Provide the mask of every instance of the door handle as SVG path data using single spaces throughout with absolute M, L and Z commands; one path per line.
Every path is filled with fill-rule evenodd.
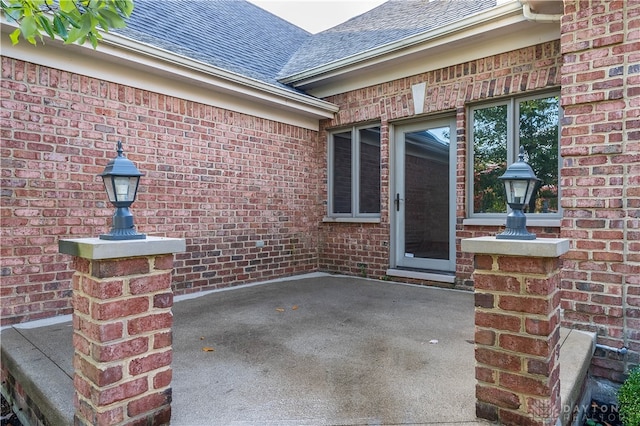
M 397 213 L 400 209 L 400 204 L 401 198 L 400 200 L 400 195 L 401 194 L 397 193 L 395 199 L 395 204 Z

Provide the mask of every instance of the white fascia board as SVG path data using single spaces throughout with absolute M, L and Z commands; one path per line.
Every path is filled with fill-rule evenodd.
M 522 16 L 522 6 L 516 1 L 495 7 L 431 31 L 418 34 L 390 43 L 341 59 L 279 79 L 283 83 L 298 86 L 300 82 L 312 80 L 327 74 L 353 67 L 367 66 L 370 61 L 380 62 L 418 50 L 426 49 L 433 43 L 447 36 L 455 35 L 465 30 L 482 25 L 486 25 L 501 18 L 516 15 Z M 460 34 L 453 39 L 461 37 Z
M 535 25 L 527 21 L 522 13 L 522 5 L 517 1 L 511 1 L 436 30 L 420 34 L 312 69 L 280 79 L 281 82 L 292 85 L 318 97 L 324 97 L 425 72 L 431 70 L 493 55 L 515 49 L 560 38 L 560 25 Z
M 6 33 L 14 28 L 3 21 L 0 45 L 4 56 L 133 87 L 197 102 L 317 131 L 319 127 L 319 120 L 333 117 L 339 107 L 328 102 L 236 74 L 114 34 L 103 34 L 104 38 L 95 50 L 88 46 L 68 45 L 45 38 L 46 45 L 33 46 L 23 40 L 15 46 L 11 44 Z
M 452 41 L 448 43 L 431 46 L 431 48 L 420 52 L 392 59 L 387 62 L 378 62 L 367 67 L 362 67 L 345 72 L 325 76 L 321 79 L 296 86 L 312 96 L 323 98 L 333 95 L 384 83 L 475 60 L 492 56 L 542 43 L 560 39 L 559 28 L 547 25 L 541 29 L 531 22 L 522 22 L 509 27 L 509 31 L 484 32 L 463 40 Z

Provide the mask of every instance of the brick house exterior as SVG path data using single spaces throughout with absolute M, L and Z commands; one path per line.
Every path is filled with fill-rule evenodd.
M 562 101 L 564 112 L 561 146 L 563 161 L 562 176 L 564 189 L 562 202 L 564 213 L 561 235 L 572 240 L 572 249 L 564 259 L 563 292 L 564 323 L 572 327 L 596 331 L 600 342 L 613 347 L 627 346 L 633 353 L 625 360 L 622 355 L 597 349 L 592 371 L 596 375 L 619 381 L 623 378 L 625 361 L 638 365 L 640 348 L 640 221 L 640 1 L 623 1 L 619 2 L 566 2 L 561 29 L 562 60 Z
M 427 82 L 428 91 L 424 101 L 424 114 L 433 114 L 454 111 L 458 130 L 467 128 L 465 104 L 492 97 L 496 97 L 559 86 L 561 61 L 559 42 L 550 42 L 504 53 L 499 56 L 479 59 L 403 79 L 326 98 L 331 102 L 341 106 L 335 119 L 324 123 L 325 128 L 370 120 L 381 120 L 382 130 L 382 152 L 389 152 L 389 129 L 393 122 L 415 116 L 413 108 L 407 100 L 411 98 L 411 88 L 416 83 Z M 369 269 L 368 274 L 376 278 L 385 276 L 389 267 L 388 243 L 390 236 L 389 210 L 383 210 L 380 224 L 346 224 L 326 223 L 322 225 L 321 238 L 331 242 L 321 255 L 321 268 L 348 274 L 360 274 L 359 263 L 366 264 Z M 466 217 L 466 132 L 462 131 L 457 134 L 457 144 L 456 219 L 456 280 L 459 287 L 465 287 L 473 270 L 472 257 L 460 252 L 460 239 L 494 234 L 499 231 L 499 227 L 483 225 L 465 225 L 462 220 Z M 390 205 L 390 190 L 388 170 L 383 165 L 382 186 L 382 206 Z M 559 237 L 559 228 L 531 227 L 531 231 L 542 237 Z M 321 132 L 320 140 L 326 142 L 326 136 Z M 335 250 L 336 242 L 344 250 Z M 361 247 L 362 252 L 354 251 L 355 246 Z
M 57 241 L 60 236 L 75 238 L 94 236 L 108 231 L 113 210 L 104 196 L 103 184 L 95 177 L 104 170 L 105 161 L 114 156 L 116 141 L 126 136 L 125 153 L 145 175 L 134 210 L 137 229 L 148 234 L 188 239 L 188 252 L 178 256 L 173 281 L 176 295 L 317 270 L 317 229 L 321 216 L 316 204 L 320 177 L 308 171 L 321 169 L 323 159 L 316 150 L 317 132 L 115 84 L 9 58 L 3 57 L 3 92 L 11 97 L 3 101 L 3 214 L 3 322 L 8 323 L 38 319 L 71 312 L 69 259 L 58 253 Z M 264 248 L 256 247 L 256 240 L 264 241 Z
M 629 367 L 640 362 L 640 60 L 640 1 L 565 1 L 561 23 L 526 24 L 546 35 L 560 29 L 556 37 L 380 82 L 351 86 L 342 91 L 309 85 L 308 93 L 325 101 L 311 114 L 297 112 L 299 119 L 199 101 L 198 95 L 182 96 L 115 80 L 103 74 L 84 75 L 39 57 L 28 45 L 6 50 L 3 32 L 2 86 L 2 206 L 2 325 L 71 313 L 71 270 L 68 256 L 58 254 L 58 238 L 95 236 L 108 230 L 113 209 L 106 200 L 98 175 L 115 152 L 116 141 L 123 140 L 126 154 L 146 176 L 133 209 L 138 231 L 153 235 L 186 238 L 188 252 L 177 255 L 172 287 L 177 295 L 321 270 L 345 274 L 471 289 L 472 256 L 460 252 L 461 239 L 499 233 L 501 224 L 465 221 L 468 217 L 468 106 L 476 102 L 550 90 L 560 91 L 563 116 L 561 123 L 561 177 L 563 218 L 556 223 L 528 226 L 539 237 L 565 237 L 571 239 L 571 250 L 564 258 L 562 285 L 563 325 L 597 332 L 600 344 L 631 349 L 626 356 L 598 348 L 591 372 L 601 377 L 621 382 Z M 455 120 L 455 274 L 441 281 L 422 274 L 390 275 L 394 200 L 392 148 L 395 129 L 411 119 L 437 117 L 443 114 Z M 336 221 L 326 217 L 328 132 L 371 121 L 380 124 L 380 218 L 376 221 Z M 426 82 L 424 104 L 416 105 L 413 87 Z M 77 50 L 73 53 L 91 57 L 91 52 Z

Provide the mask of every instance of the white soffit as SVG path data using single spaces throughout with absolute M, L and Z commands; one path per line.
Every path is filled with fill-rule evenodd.
M 554 40 L 560 40 L 560 24 L 542 24 L 527 21 L 522 13 L 522 7 L 519 2 L 511 2 L 490 10 L 494 13 L 485 12 L 442 29 L 437 33 L 418 36 L 349 58 L 288 77 L 282 80 L 314 96 L 321 98 L 399 79 L 450 66 Z
M 338 107 L 330 103 L 207 65 L 203 63 L 112 34 L 106 34 L 96 50 L 86 46 L 66 45 L 45 37 L 45 45 L 34 46 L 23 40 L 15 46 L 11 45 L 7 32 L 14 28 L 3 22 L 0 47 L 4 56 L 140 89 L 154 92 L 296 126 L 317 131 L 319 127 L 319 120 L 333 117 Z

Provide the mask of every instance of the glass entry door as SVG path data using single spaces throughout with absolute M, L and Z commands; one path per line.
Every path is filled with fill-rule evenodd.
M 395 135 L 395 189 L 393 205 L 394 217 L 394 225 L 395 267 L 451 272 L 455 270 L 455 161 L 456 150 L 455 137 L 455 119 L 444 119 L 397 127 Z

